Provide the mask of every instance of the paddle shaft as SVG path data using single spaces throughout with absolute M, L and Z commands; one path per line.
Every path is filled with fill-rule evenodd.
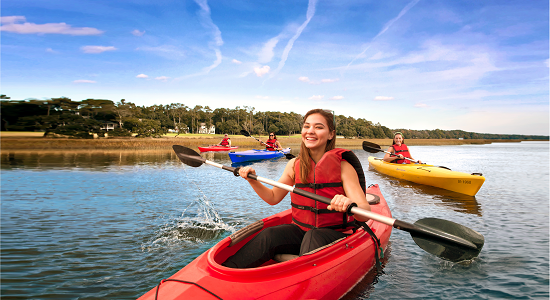
M 368 147 L 374 150 L 376 150 L 380 152 L 384 152 L 385 153 L 390 154 L 390 156 L 399 156 L 395 154 L 388 151 L 383 150 L 368 146 L 364 146 L 367 147 Z M 407 157 L 404 157 L 402 158 L 413 162 L 417 163 L 419 162 L 415 160 Z
M 413 224 L 377 214 L 367 210 L 362 209 L 358 207 L 352 207 L 350 212 L 379 222 L 410 233 L 419 235 L 418 234 L 437 239 L 462 245 L 470 248 L 477 249 L 477 246 L 469 241 L 461 238 L 433 228 L 426 228 L 417 226 Z M 331 199 L 306 191 L 269 179 L 258 176 L 254 174 L 248 174 L 248 178 L 262 182 L 270 185 L 326 204 L 330 205 Z M 232 172 L 236 176 L 238 176 L 238 168 L 230 167 L 207 160 L 199 156 L 191 156 L 185 155 L 189 158 L 199 160 L 206 164 Z

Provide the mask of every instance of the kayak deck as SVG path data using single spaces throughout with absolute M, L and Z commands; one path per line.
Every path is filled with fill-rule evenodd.
M 383 159 L 370 156 L 368 159 L 370 166 L 380 173 L 393 177 L 417 183 L 436 187 L 472 196 L 476 194 L 484 183 L 485 179 L 481 174 L 472 174 L 454 171 L 436 166 L 424 164 L 396 164 L 383 161 Z
M 280 151 L 273 151 L 253 149 L 244 151 L 234 152 L 229 153 L 230 158 L 233 163 L 238 163 L 242 162 L 255 161 L 269 159 L 280 158 L 286 154 L 290 153 L 290 148 L 286 148 Z
M 375 264 L 374 252 L 376 248 L 369 234 L 361 228 L 349 236 L 315 252 L 283 262 L 270 261 L 259 267 L 247 269 L 232 269 L 220 265 L 261 230 L 265 228 L 291 222 L 291 210 L 289 209 L 254 223 L 225 238 L 174 275 L 169 279 L 181 281 L 167 281 L 158 286 L 158 299 L 304 299 L 338 299 L 354 287 Z M 372 212 L 391 217 L 391 212 L 377 185 L 372 185 L 367 191 L 367 197 L 378 199 L 380 203 L 371 205 Z M 386 249 L 392 230 L 391 226 L 369 220 L 367 224 L 380 240 L 382 249 Z M 155 299 L 157 288 L 153 288 L 139 300 Z
M 232 146 L 228 147 L 224 146 L 210 146 L 200 147 L 199 145 L 198 149 L 202 152 L 215 151 L 228 151 L 238 149 L 238 146 Z

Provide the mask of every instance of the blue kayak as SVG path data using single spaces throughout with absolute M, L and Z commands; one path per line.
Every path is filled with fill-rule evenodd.
M 285 148 L 284 150 L 278 151 L 258 150 L 256 149 L 237 152 L 230 152 L 229 155 L 230 158 L 233 163 L 237 163 L 244 162 L 262 160 L 277 158 L 279 158 L 290 152 L 290 148 Z

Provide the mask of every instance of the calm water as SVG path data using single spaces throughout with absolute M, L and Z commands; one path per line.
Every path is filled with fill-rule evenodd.
M 278 206 L 269 206 L 259 199 L 245 181 L 226 171 L 206 165 L 196 168 L 182 165 L 171 152 L 117 153 L 7 153 L 1 153 L 1 294 L 3 299 L 135 299 L 183 267 L 222 238 L 259 219 L 289 208 L 289 196 Z M 545 141 L 482 145 L 440 146 L 422 146 L 410 147 L 414 157 L 435 165 L 442 165 L 458 171 L 483 173 L 487 181 L 474 198 L 438 189 L 400 181 L 368 170 L 367 152 L 355 150 L 366 172 L 367 184 L 378 183 L 396 219 L 412 222 L 425 217 L 436 217 L 457 222 L 478 231 L 485 236 L 485 245 L 478 259 L 467 265 L 455 264 L 441 260 L 421 250 L 406 232 L 394 229 L 385 260 L 385 274 L 376 277 L 371 273 L 344 299 L 549 299 L 549 144 Z M 277 180 L 287 163 L 284 159 L 253 164 L 260 176 Z M 206 153 L 203 157 L 230 166 L 229 156 L 223 153 Z

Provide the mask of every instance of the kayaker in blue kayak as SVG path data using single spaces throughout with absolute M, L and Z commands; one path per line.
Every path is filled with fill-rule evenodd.
M 393 155 L 386 153 L 383 160 L 387 162 L 399 164 L 409 164 L 412 162 L 404 158 L 408 158 L 414 160 L 410 154 L 407 145 L 404 144 L 404 138 L 401 132 L 394 132 L 393 145 L 388 148 L 388 152 L 396 155 Z M 422 163 L 419 159 L 417 163 Z
M 274 132 L 270 132 L 272 133 L 269 133 L 269 139 L 265 142 L 261 141 L 259 142 L 266 146 L 266 150 L 271 151 L 276 151 L 281 150 L 283 149 L 279 141 L 278 141 Z
M 223 139 L 222 140 L 218 145 L 220 146 L 231 147 L 231 141 L 229 137 L 228 138 L 228 134 L 225 134 Z
M 222 264 L 227 267 L 236 268 L 250 268 L 257 267 L 270 260 L 277 254 L 292 254 L 300 256 L 347 236 L 356 228 L 355 219 L 346 213 L 352 203 L 363 209 L 370 210 L 370 206 L 365 196 L 365 188 L 364 175 L 359 161 L 352 151 L 335 148 L 335 127 L 332 113 L 321 109 L 313 109 L 305 115 L 301 133 L 302 141 L 299 156 L 290 160 L 279 180 L 281 183 L 321 195 L 332 199 L 330 206 L 292 192 L 291 196 L 292 214 L 292 223 L 270 227 L 262 231 Z M 247 180 L 258 195 L 270 205 L 276 205 L 287 195 L 288 191 L 275 187 L 271 189 L 259 182 L 247 178 L 248 174 L 256 174 L 252 167 L 241 167 L 238 174 Z M 361 216 L 357 216 L 357 221 L 368 221 Z

